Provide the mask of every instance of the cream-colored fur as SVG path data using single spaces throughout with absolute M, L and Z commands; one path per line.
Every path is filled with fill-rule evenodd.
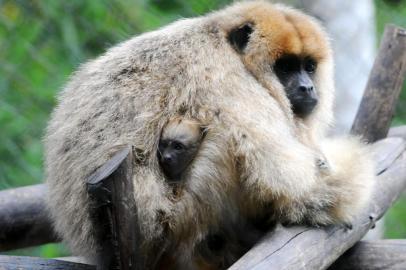
M 372 181 L 372 172 L 364 146 L 355 139 L 342 139 L 332 140 L 324 138 L 325 130 L 331 120 L 331 106 L 334 90 L 333 86 L 331 53 L 323 31 L 313 19 L 295 10 L 258 1 L 235 4 L 222 10 L 198 18 L 181 20 L 161 29 L 135 37 L 110 49 L 102 56 L 81 66 L 60 94 L 45 135 L 45 166 L 49 191 L 49 207 L 56 229 L 75 254 L 94 258 L 98 244 L 89 219 L 89 203 L 85 185 L 86 178 L 108 160 L 114 145 L 130 144 L 143 151 L 144 163 L 134 165 L 134 192 L 142 234 L 142 250 L 147 263 L 154 261 L 157 253 L 154 243 L 165 238 L 165 255 L 174 262 L 173 268 L 190 269 L 197 267 L 192 260 L 195 245 L 209 233 L 218 230 L 224 223 L 233 224 L 241 218 L 259 215 L 271 204 L 277 205 L 273 210 L 283 221 L 300 223 L 306 221 L 316 224 L 326 224 L 349 221 L 364 204 L 368 197 Z M 319 59 L 319 66 L 316 79 L 321 103 L 310 119 L 303 121 L 293 116 L 282 86 L 272 72 L 272 62 L 289 46 L 280 43 L 286 33 L 294 34 L 299 28 L 292 27 L 299 22 L 307 29 L 292 46 L 292 52 L 299 52 L 301 42 L 310 46 Z M 160 132 L 169 119 L 178 114 L 195 119 L 209 129 L 189 170 L 182 197 L 175 201 L 171 199 L 172 193 L 160 170 L 156 156 Z M 254 31 L 245 55 L 238 54 L 227 41 L 229 31 L 249 21 L 253 23 Z M 329 177 L 321 177 L 314 159 L 321 150 L 332 168 Z
M 173 140 L 177 140 L 182 141 L 186 145 L 197 144 L 202 137 L 202 128 L 199 122 L 198 122 L 193 119 L 189 119 L 181 117 L 175 117 L 171 119 L 164 127 L 161 133 L 161 139 Z

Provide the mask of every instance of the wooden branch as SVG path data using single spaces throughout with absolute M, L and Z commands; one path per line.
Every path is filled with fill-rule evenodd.
M 299 226 L 294 226 L 289 228 L 278 225 L 276 229 L 265 236 L 260 243 L 259 243 L 231 267 L 230 270 L 251 269 L 259 270 L 260 269 L 296 270 L 301 269 L 325 269 L 337 259 L 344 252 L 362 238 L 362 237 L 386 211 L 402 192 L 406 185 L 406 153 L 404 150 L 401 155 L 385 170 L 377 177 L 378 179 L 370 206 L 353 222 L 353 229 L 350 230 L 342 227 L 335 226 L 324 228 L 311 228 Z M 404 141 L 399 138 L 389 138 L 385 140 L 392 141 L 395 146 L 404 148 Z M 385 161 L 386 165 L 391 162 Z
M 389 240 L 367 241 L 361 241 L 342 255 L 328 270 L 369 270 L 402 269 L 406 269 L 406 240 Z
M 380 48 L 369 78 L 365 92 L 352 128 L 352 133 L 357 134 L 362 134 L 370 143 L 386 137 L 400 92 L 402 88 L 406 70 L 406 30 L 390 25 L 385 28 L 384 35 L 381 42 Z
M 404 142 L 397 140 L 389 143 L 393 144 L 392 149 L 400 148 L 403 152 L 389 168 L 385 169 L 401 151 L 393 154 L 388 152 L 385 156 L 375 155 L 376 168 L 379 175 L 374 194 L 369 209 L 354 221 L 352 230 L 338 227 L 323 228 L 317 229 L 298 226 L 287 228 L 279 226 L 272 232 L 267 234 L 259 243 L 232 266 L 231 270 L 245 269 L 325 269 L 349 248 L 362 238 L 365 233 L 373 226 L 375 221 L 381 217 L 388 208 L 397 198 L 406 186 L 406 155 L 404 151 Z M 369 79 L 367 87 L 351 131 L 354 134 L 361 135 L 369 141 L 373 142 L 387 135 L 395 106 L 406 71 L 406 30 L 393 26 L 387 26 L 380 49 Z M 374 151 L 380 153 L 379 144 Z
M 142 269 L 143 262 L 138 249 L 139 245 L 140 233 L 138 225 L 137 211 L 132 191 L 133 190 L 132 173 L 132 163 L 133 161 L 132 150 L 130 146 L 123 146 L 118 149 L 116 154 L 106 163 L 93 174 L 89 178 L 87 182 L 88 192 L 91 199 L 91 212 L 93 225 L 96 230 L 96 239 L 100 240 L 100 248 L 97 252 L 98 256 L 97 268 L 104 270 L 112 269 L 131 270 Z
M 372 158 L 375 162 L 375 171 L 376 175 L 379 175 L 387 169 L 402 153 L 406 147 L 406 144 L 404 139 L 397 137 L 381 140 L 375 143 L 371 149 Z
M 95 266 L 85 264 L 68 262 L 66 261 L 47 259 L 29 257 L 17 256 L 8 256 L 0 255 L 0 270 L 56 270 L 54 269 L 63 270 L 96 270 Z
M 44 199 L 46 194 L 46 190 L 43 185 L 30 186 L 7 190 L 0 191 L 0 251 L 4 251 L 58 241 L 52 229 L 52 224 L 45 210 L 45 203 Z
M 406 125 L 401 126 L 393 127 L 389 130 L 388 136 L 393 137 L 400 137 L 406 140 Z
M 369 270 L 402 269 L 406 269 L 406 240 L 389 240 L 367 241 L 361 241 L 356 244 L 339 258 L 328 270 Z M 29 257 L 13 256 L 8 256 L 0 255 L 0 269 L 17 270 L 52 270 L 56 269 L 65 270 L 96 270 L 95 266 L 87 264 L 75 262 L 71 262 L 64 259 L 46 259 Z

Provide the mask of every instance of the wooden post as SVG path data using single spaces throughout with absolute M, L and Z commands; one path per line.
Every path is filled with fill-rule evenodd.
M 357 114 L 351 130 L 352 134 L 361 134 L 367 141 L 372 142 L 386 137 L 389 129 L 397 101 L 404 82 L 406 70 L 406 30 L 389 24 L 385 29 L 378 54 L 370 74 L 366 89 Z
M 91 205 L 92 207 L 91 212 L 93 225 L 96 230 L 96 237 L 100 242 L 100 248 L 98 251 L 98 269 L 105 270 L 110 269 L 133 270 L 138 270 L 143 268 L 143 262 L 139 250 L 139 239 L 140 234 L 138 224 L 137 211 L 133 195 L 132 168 L 133 157 L 131 146 L 124 146 L 119 148 L 116 154 L 106 163 L 93 174 L 89 178 L 87 182 L 88 192 L 92 201 Z

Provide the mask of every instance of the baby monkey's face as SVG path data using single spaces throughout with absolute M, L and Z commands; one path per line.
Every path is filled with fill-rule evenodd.
M 181 177 L 182 171 L 183 173 L 194 157 L 197 151 L 197 144 L 192 144 L 178 140 L 165 139 L 160 141 L 159 146 L 159 158 L 160 164 L 165 174 L 172 180 L 176 180 Z
M 163 130 L 161 136 L 158 147 L 158 157 L 159 163 L 165 175 L 172 181 L 179 181 L 183 173 L 196 155 L 203 136 L 202 130 L 198 121 L 177 117 L 170 120 Z

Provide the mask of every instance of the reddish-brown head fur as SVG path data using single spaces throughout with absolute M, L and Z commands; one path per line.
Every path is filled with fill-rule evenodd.
M 303 56 L 313 56 L 318 62 L 330 56 L 330 49 L 326 39 L 326 35 L 314 19 L 295 10 L 285 7 L 277 5 L 264 5 L 261 2 L 261 5 L 252 5 L 252 7 L 244 16 L 255 25 L 255 27 L 260 34 L 259 38 L 264 41 L 267 47 L 270 59 L 274 60 L 285 54 L 291 54 Z

